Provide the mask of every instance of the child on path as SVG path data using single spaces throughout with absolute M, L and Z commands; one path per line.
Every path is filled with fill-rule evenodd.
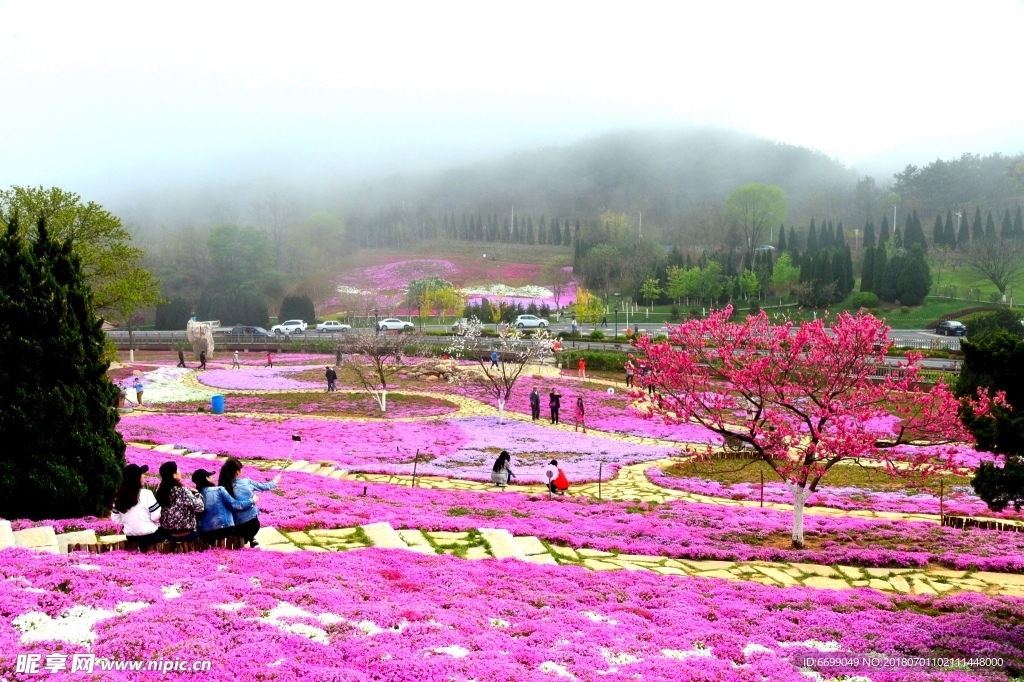
M 567 478 L 559 466 L 557 460 L 551 460 L 549 464 L 545 469 L 544 473 L 546 484 L 550 492 L 554 494 L 564 495 L 569 486 Z
M 576 403 L 575 416 L 575 424 L 574 431 L 578 431 L 579 426 L 582 425 L 584 434 L 586 434 L 584 401 L 582 396 L 578 396 Z
M 236 368 L 240 369 L 239 356 L 238 352 L 236 349 L 233 354 L 233 358 L 232 369 Z

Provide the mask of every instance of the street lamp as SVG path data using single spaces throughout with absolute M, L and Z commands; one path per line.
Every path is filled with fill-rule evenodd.
M 620 302 L 616 301 L 614 306 L 615 322 L 615 338 L 617 342 L 618 330 L 618 324 L 617 317 L 619 310 L 619 303 Z M 618 296 L 618 294 L 615 295 Z

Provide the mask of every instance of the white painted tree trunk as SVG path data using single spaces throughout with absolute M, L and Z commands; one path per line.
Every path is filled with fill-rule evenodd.
M 804 544 L 803 523 L 804 505 L 811 492 L 799 485 L 790 483 L 790 487 L 793 499 L 793 513 L 792 542 L 794 547 L 803 548 Z
M 386 389 L 379 392 L 373 394 L 382 412 L 382 413 L 386 413 L 386 398 L 387 394 Z
M 499 397 L 498 401 L 499 424 L 504 423 L 504 414 L 505 400 Z

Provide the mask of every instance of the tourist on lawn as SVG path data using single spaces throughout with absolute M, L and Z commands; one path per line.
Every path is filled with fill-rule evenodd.
M 500 487 L 506 487 L 515 476 L 510 467 L 510 453 L 503 450 L 498 457 L 492 466 L 491 479 L 494 483 Z
M 232 369 L 236 368 L 240 369 L 239 355 L 237 350 L 234 350 L 233 356 Z
M 242 511 L 233 511 L 237 535 L 245 539 L 252 548 L 258 547 L 258 542 L 254 539 L 260 528 L 259 513 L 254 492 L 275 489 L 282 475 L 278 474 L 270 483 L 258 483 L 247 478 L 241 478 L 242 463 L 230 456 L 223 464 L 219 474 L 218 485 L 224 488 L 235 499 L 240 502 L 251 502 L 251 506 Z
M 558 465 L 557 460 L 551 460 L 548 466 L 545 468 L 544 473 L 546 484 L 551 493 L 560 495 L 564 495 L 569 486 L 569 483 L 563 471 Z
M 129 464 L 124 469 L 122 482 L 115 494 L 111 517 L 111 522 L 123 525 L 123 531 L 127 540 L 144 548 L 164 540 L 166 535 L 159 524 L 161 519 L 161 508 L 151 490 L 142 487 L 142 475 L 148 471 L 148 465 Z
M 627 387 L 633 387 L 634 371 L 630 363 L 625 364 L 625 382 Z
M 206 357 L 205 350 L 200 352 L 200 364 L 199 369 L 205 369 L 206 367 Z
M 325 374 L 327 382 L 327 391 L 330 392 L 336 391 L 336 385 L 337 375 L 333 368 L 327 365 Z
M 184 368 L 186 367 L 184 355 L 183 351 L 179 349 L 178 354 L 178 362 L 177 367 Z
M 214 473 L 203 469 L 199 469 L 192 474 L 192 480 L 203 499 L 205 511 L 198 516 L 198 531 L 199 537 L 208 543 L 212 544 L 217 541 L 229 537 L 236 537 L 236 532 L 233 511 L 244 511 L 255 504 L 255 497 L 251 500 L 244 502 L 238 501 L 229 494 L 224 487 L 216 485 L 213 480 Z
M 273 366 L 272 355 L 268 351 L 267 358 L 267 364 L 265 365 L 265 369 L 267 367 L 272 368 Z
M 498 354 L 496 350 L 492 350 L 490 355 L 491 363 L 491 368 L 498 368 Z
M 535 384 L 529 396 L 532 420 L 537 421 L 540 416 L 540 396 L 538 390 L 538 388 Z
M 557 388 L 553 388 L 549 395 L 549 407 L 551 415 L 551 424 L 559 424 L 560 394 Z
M 585 358 L 581 356 L 578 363 L 578 378 L 585 379 L 585 371 L 586 367 L 585 362 Z
M 170 461 L 162 464 L 159 470 L 161 481 L 155 496 L 162 509 L 159 525 L 167 532 L 167 539 L 173 542 L 183 542 L 192 541 L 198 538 L 196 515 L 203 512 L 205 508 L 203 497 L 198 493 L 184 487 L 181 483 L 181 478 L 176 462 Z
M 575 424 L 574 431 L 577 431 L 580 425 L 582 425 L 584 434 L 586 434 L 584 401 L 582 395 L 577 397 L 575 412 Z
M 144 386 L 140 377 L 136 377 L 133 384 L 133 388 L 136 394 L 137 398 L 137 403 L 140 407 L 143 403 L 143 398 Z

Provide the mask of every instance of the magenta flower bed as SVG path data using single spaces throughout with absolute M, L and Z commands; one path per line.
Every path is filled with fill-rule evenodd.
M 308 367 L 302 365 L 270 368 L 216 369 L 203 372 L 198 375 L 199 382 L 205 385 L 214 388 L 241 390 L 276 390 L 322 388 L 326 385 L 326 378 L 323 383 L 298 380 L 290 378 L 289 374 L 305 371 Z
M 819 506 L 850 510 L 867 510 L 889 512 L 935 514 L 940 514 L 940 496 L 927 493 L 913 494 L 874 491 L 853 487 L 832 488 L 825 486 L 807 499 L 806 506 Z M 659 486 L 704 495 L 729 499 L 756 500 L 760 499 L 760 485 L 753 483 L 726 484 L 696 477 L 683 478 L 667 476 L 657 466 L 646 470 L 647 478 Z M 1019 518 L 1020 514 L 1010 508 L 1001 513 L 991 512 L 983 502 L 968 489 L 946 489 L 944 498 L 941 502 L 941 512 L 954 515 Z M 764 484 L 764 501 L 769 502 L 790 504 L 793 498 L 787 485 L 777 481 L 771 481 Z
M 90 653 L 109 660 L 210 660 L 210 672 L 162 674 L 162 679 L 399 681 L 498 680 L 635 680 L 751 682 L 806 682 L 802 658 L 872 653 L 899 658 L 918 657 L 1001 658 L 1007 667 L 1020 668 L 1024 638 L 1018 624 L 1024 616 L 1023 601 L 968 595 L 942 598 L 889 596 L 866 590 L 838 592 L 624 572 L 602 573 L 571 567 L 542 567 L 512 560 L 468 562 L 445 556 L 427 557 L 399 550 L 367 550 L 345 554 L 280 554 L 248 550 L 216 551 L 201 555 L 143 555 L 115 552 L 97 556 L 34 555 L 25 550 L 7 550 L 0 565 L 0 637 L 10 675 L 16 653 Z M 901 666 L 895 669 L 821 668 L 828 678 L 861 674 L 876 682 L 954 681 L 1007 679 L 991 667 L 957 671 Z M 49 623 L 64 616 L 65 621 L 95 620 L 93 627 L 55 629 L 64 640 L 33 641 L 22 632 L 29 622 Z M 142 679 L 138 673 L 102 673 L 102 680 Z M 181 595 L 168 600 L 163 589 L 172 587 Z
M 497 455 L 494 449 L 509 449 L 513 454 L 513 469 L 519 482 L 541 482 L 545 463 L 556 456 L 570 480 L 576 483 L 598 479 L 600 462 L 608 478 L 623 464 L 661 459 L 672 454 L 671 448 L 643 446 L 580 433 L 567 433 L 515 421 L 500 426 L 494 418 L 439 419 L 407 422 L 383 421 L 368 422 L 291 419 L 276 421 L 209 415 L 169 415 L 149 414 L 122 420 L 118 426 L 126 440 L 173 444 L 194 451 L 211 452 L 246 459 L 284 459 L 292 449 L 291 434 L 299 432 L 304 440 L 296 451 L 295 459 L 335 461 L 342 468 L 370 472 L 411 474 L 417 449 L 422 456 L 416 473 L 489 481 L 490 468 Z

